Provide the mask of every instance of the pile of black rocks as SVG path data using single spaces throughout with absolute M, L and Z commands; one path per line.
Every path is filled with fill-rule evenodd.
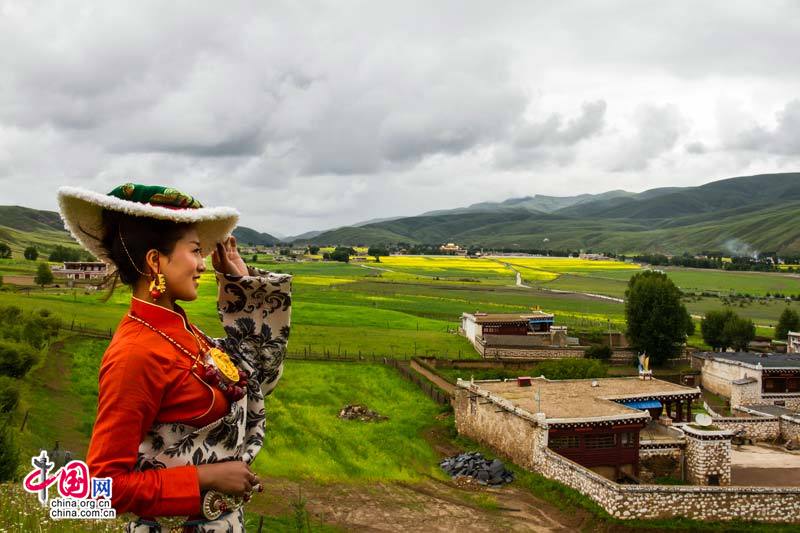
M 459 478 L 463 476 L 473 478 L 480 484 L 485 485 L 501 485 L 515 480 L 513 472 L 506 470 L 503 463 L 499 459 L 490 460 L 484 458 L 480 452 L 468 452 L 443 460 L 440 464 L 441 468 L 449 475 L 453 478 Z
M 357 404 L 348 404 L 341 409 L 338 416 L 342 419 L 353 420 L 358 420 L 366 422 L 388 420 L 388 417 L 379 414 L 363 405 Z

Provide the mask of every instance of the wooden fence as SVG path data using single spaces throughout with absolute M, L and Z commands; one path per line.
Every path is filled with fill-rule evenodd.
M 407 362 L 391 359 L 386 359 L 386 364 L 393 367 L 405 378 L 414 383 L 434 401 L 441 405 L 450 405 L 451 397 L 448 393 L 444 391 L 424 377 L 410 368 Z

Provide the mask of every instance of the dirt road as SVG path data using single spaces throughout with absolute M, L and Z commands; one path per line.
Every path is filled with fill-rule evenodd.
M 452 384 L 440 376 L 428 370 L 412 359 L 410 362 L 410 368 L 416 371 L 425 377 L 451 396 L 453 396 L 456 387 Z
M 343 528 L 348 531 L 367 532 L 450 532 L 454 531 L 475 532 L 516 531 L 521 532 L 563 532 L 580 530 L 587 518 L 583 513 L 565 513 L 512 485 L 497 489 L 471 490 L 461 489 L 450 483 L 430 480 L 415 484 L 334 484 L 326 485 L 270 479 L 265 492 L 254 497 L 250 510 L 258 512 L 262 509 L 269 514 L 291 514 L 300 494 L 306 501 L 306 508 L 314 519 Z

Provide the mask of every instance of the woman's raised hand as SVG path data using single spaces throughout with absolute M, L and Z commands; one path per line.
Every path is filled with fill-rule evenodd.
M 212 251 L 212 264 L 215 270 L 222 273 L 238 276 L 244 276 L 248 275 L 248 270 L 245 263 L 239 254 L 235 237 L 231 236 L 222 242 L 216 244 L 216 249 Z

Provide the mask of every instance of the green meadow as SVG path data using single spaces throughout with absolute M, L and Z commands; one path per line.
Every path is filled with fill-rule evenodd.
M 291 353 L 335 357 L 406 357 L 421 355 L 449 358 L 478 357 L 471 345 L 456 333 L 462 312 L 521 312 L 540 309 L 556 314 L 556 324 L 566 325 L 575 333 L 612 329 L 624 330 L 624 304 L 580 294 L 596 294 L 622 298 L 629 278 L 638 268 L 624 263 L 583 261 L 558 258 L 543 258 L 534 260 L 508 259 L 530 287 L 515 287 L 515 272 L 501 259 L 471 259 L 443 257 L 394 257 L 364 264 L 317 262 L 256 262 L 255 267 L 294 274 Z M 762 295 L 748 299 L 710 296 L 686 296 L 687 309 L 695 316 L 728 306 L 763 327 L 758 333 L 769 335 L 786 301 L 763 296 L 767 293 L 800 294 L 800 278 L 786 274 L 668 269 L 668 273 L 685 292 Z M 57 288 L 21 287 L 9 284 L 0 289 L 0 305 L 13 304 L 28 309 L 45 307 L 58 314 L 68 324 L 111 332 L 127 310 L 131 291 L 121 285 L 107 303 L 102 301 L 106 292 L 64 288 Z M 212 335 L 223 335 L 215 309 L 216 285 L 209 266 L 201 281 L 198 300 L 183 304 L 192 320 Z M 37 263 L 18 259 L 0 259 L 0 276 L 32 275 Z

